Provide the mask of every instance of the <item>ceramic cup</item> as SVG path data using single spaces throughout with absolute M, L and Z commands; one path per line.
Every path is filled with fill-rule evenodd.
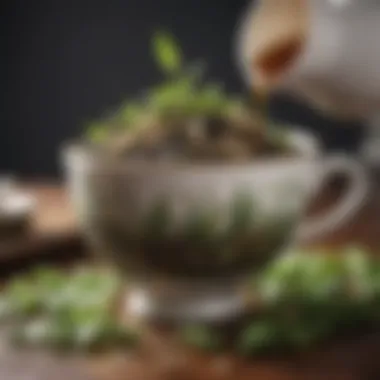
M 257 160 L 243 165 L 187 164 L 126 160 L 115 160 L 83 146 L 71 146 L 65 149 L 64 156 L 69 192 L 85 235 L 96 251 L 114 263 L 133 284 L 128 306 L 132 312 L 142 316 L 180 321 L 220 321 L 234 318 L 242 313 L 245 307 L 239 288 L 247 277 L 260 270 L 274 258 L 295 238 L 310 238 L 335 229 L 351 219 L 361 206 L 367 195 L 367 178 L 359 164 L 346 156 L 320 157 L 315 139 L 307 134 L 295 131 L 289 134 L 289 140 L 300 153 L 299 157 Z M 337 175 L 345 175 L 350 181 L 350 188 L 330 211 L 314 220 L 303 220 L 303 215 L 311 199 L 325 182 Z

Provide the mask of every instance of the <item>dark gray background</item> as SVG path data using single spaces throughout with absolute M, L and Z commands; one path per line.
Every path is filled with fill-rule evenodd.
M 0 171 L 8 171 L 31 176 L 56 176 L 59 172 L 58 151 L 63 142 L 80 134 L 84 122 L 98 116 L 104 111 L 115 106 L 124 98 L 158 81 L 160 77 L 150 56 L 149 39 L 153 31 L 160 27 L 166 27 L 179 38 L 189 60 L 203 58 L 208 61 L 210 77 L 224 81 L 230 90 L 243 91 L 244 87 L 240 80 L 232 59 L 232 37 L 236 21 L 246 2 L 241 0 L 48 0 L 9 0 L 1 5 L 1 34 L 0 87 L 1 91 L 0 162 Z M 321 118 L 306 108 L 284 99 L 276 99 L 271 108 L 274 117 L 306 125 L 319 133 L 327 148 L 337 148 L 352 149 L 359 140 L 361 133 L 359 128 L 341 128 L 341 124 Z

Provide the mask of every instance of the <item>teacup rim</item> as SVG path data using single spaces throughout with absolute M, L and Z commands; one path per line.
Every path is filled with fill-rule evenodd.
M 322 150 L 320 142 L 316 135 L 300 127 L 294 126 L 286 130 L 292 145 L 298 149 L 298 155 L 292 156 L 279 156 L 259 157 L 256 159 L 239 163 L 235 162 L 228 163 L 206 162 L 162 161 L 155 161 L 147 159 L 125 158 L 121 160 L 117 159 L 111 159 L 115 168 L 120 167 L 132 167 L 178 169 L 208 170 L 212 169 L 219 170 L 229 170 L 249 168 L 260 166 L 285 164 L 315 161 L 321 157 Z M 76 156 L 91 162 L 103 162 L 97 160 L 110 157 L 103 155 L 101 151 L 94 149 L 89 145 L 85 143 L 76 141 L 66 143 L 62 146 L 61 151 L 63 158 L 63 162 L 66 164 L 70 157 Z

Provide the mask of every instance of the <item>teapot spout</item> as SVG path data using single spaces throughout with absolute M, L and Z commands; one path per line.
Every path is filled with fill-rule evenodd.
M 356 0 L 345 1 L 331 0 L 262 0 L 249 8 L 244 17 L 238 35 L 238 60 L 245 82 L 255 91 L 271 93 L 282 92 L 295 96 L 307 103 L 317 110 L 336 118 L 353 119 L 366 119 L 377 113 L 380 106 L 380 46 L 378 39 L 380 32 L 380 2 Z
M 279 84 L 287 71 L 292 68 L 304 49 L 308 30 L 308 12 L 306 3 L 302 0 L 281 0 L 283 1 L 261 0 L 257 6 L 248 8 L 241 23 L 238 35 L 238 57 L 246 82 L 257 91 L 269 91 Z

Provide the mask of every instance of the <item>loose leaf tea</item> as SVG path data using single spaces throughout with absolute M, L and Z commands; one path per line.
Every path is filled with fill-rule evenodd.
M 215 160 L 223 162 L 247 161 L 257 156 L 274 155 L 288 155 L 294 153 L 285 138 L 280 137 L 288 133 L 275 133 L 277 127 L 268 129 L 266 117 L 260 117 L 261 108 L 253 107 L 239 97 L 230 95 L 221 83 L 209 82 L 204 80 L 204 67 L 198 63 L 187 64 L 184 60 L 181 48 L 174 37 L 167 32 L 159 31 L 153 35 L 152 44 L 155 61 L 164 76 L 162 82 L 144 91 L 142 96 L 123 102 L 122 106 L 109 117 L 89 125 L 86 134 L 87 140 L 96 145 L 101 146 L 117 156 L 146 158 L 168 160 Z

